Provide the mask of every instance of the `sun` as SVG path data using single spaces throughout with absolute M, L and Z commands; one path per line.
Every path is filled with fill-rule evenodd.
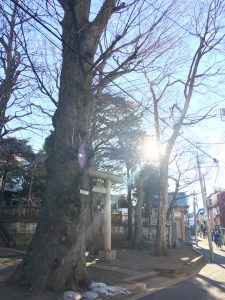
M 148 139 L 146 138 L 143 143 L 142 148 L 143 154 L 145 159 L 151 161 L 158 161 L 160 156 L 160 153 L 158 144 L 153 140 L 148 138 Z

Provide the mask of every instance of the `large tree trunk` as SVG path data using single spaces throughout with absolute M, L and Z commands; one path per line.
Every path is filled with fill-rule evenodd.
M 133 238 L 133 210 L 131 193 L 132 193 L 131 171 L 130 168 L 127 168 L 127 190 L 128 208 L 128 235 L 127 240 L 131 241 Z
M 63 48 L 63 59 L 60 90 L 58 107 L 53 122 L 55 128 L 54 141 L 54 148 L 48 162 L 48 189 L 40 221 L 31 245 L 24 261 L 15 274 L 10 281 L 23 284 L 39 290 L 51 289 L 61 291 L 67 289 L 74 289 L 84 284 L 88 284 L 88 278 L 85 263 L 85 209 L 88 196 L 81 194 L 79 190 L 84 190 L 88 191 L 87 171 L 88 167 L 88 136 L 89 122 L 91 118 L 92 108 L 92 99 L 90 95 L 91 87 L 91 80 L 86 72 L 85 65 L 81 66 L 80 58 L 74 51 L 76 41 L 71 38 L 70 30 L 63 30 L 63 41 L 67 44 Z M 63 28 L 70 28 L 73 23 L 72 14 L 66 9 L 63 24 Z M 81 49 L 82 53 L 85 53 L 85 49 Z
M 0 194 L 0 202 L 3 202 L 4 200 L 4 192 L 7 179 L 7 170 L 4 170 L 4 172 L 1 178 L 0 177 L 1 181 Z
M 166 219 L 168 204 L 168 159 L 169 159 L 166 155 L 161 157 L 160 166 L 160 203 L 158 219 L 156 237 L 155 254 L 159 256 L 165 255 L 167 254 L 166 233 Z
M 135 209 L 135 226 L 133 244 L 133 248 L 139 250 L 143 248 L 143 236 L 142 217 L 142 208 L 144 199 L 143 180 L 144 179 L 141 174 L 140 176 L 139 174 L 139 178 L 136 178 L 137 197 L 137 203 Z
M 175 206 L 178 199 L 177 198 L 177 194 L 179 190 L 179 180 L 178 182 L 177 180 L 176 185 L 175 191 L 174 191 L 172 200 L 168 204 L 167 216 L 166 217 L 167 221 L 168 221 L 174 207 Z

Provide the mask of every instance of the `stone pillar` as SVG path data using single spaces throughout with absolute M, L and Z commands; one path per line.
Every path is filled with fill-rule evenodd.
M 110 179 L 106 179 L 105 182 L 105 186 L 106 190 L 104 208 L 104 223 L 103 221 L 104 227 L 104 250 L 99 252 L 99 259 L 102 261 L 110 262 L 116 259 L 116 250 L 111 250 L 111 181 Z
M 105 180 L 106 184 L 106 191 L 104 207 L 104 250 L 111 250 L 111 182 L 110 178 Z

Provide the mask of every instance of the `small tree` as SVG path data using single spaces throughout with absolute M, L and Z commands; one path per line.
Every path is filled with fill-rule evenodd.
M 193 164 L 193 152 L 191 152 L 188 146 L 186 150 L 185 148 L 178 152 L 179 151 L 173 151 L 173 158 L 171 162 L 170 163 L 170 168 L 174 167 L 173 168 L 173 172 L 170 172 L 169 177 L 169 179 L 173 181 L 175 186 L 173 192 L 173 196 L 170 202 L 169 201 L 166 217 L 167 221 L 168 220 L 171 214 L 173 207 L 177 206 L 176 205 L 176 202 L 179 200 L 178 193 L 183 190 L 183 191 L 195 182 L 197 181 L 197 176 L 194 176 L 195 172 L 196 172 L 196 168 Z M 185 157 L 185 164 L 183 161 Z
M 25 197 L 28 204 L 37 205 L 37 204 L 41 204 L 43 201 L 46 188 L 46 167 L 45 162 L 46 156 L 41 150 L 39 153 L 35 154 L 33 158 L 26 167 L 25 170 L 23 178 L 23 189 L 20 194 L 21 196 Z
M 0 175 L 1 187 L 0 191 L 1 195 L 1 199 L 3 199 L 3 195 L 6 185 L 11 186 L 16 186 L 14 185 L 19 184 L 22 186 L 26 172 L 27 167 L 34 157 L 34 154 L 30 146 L 27 143 L 29 142 L 26 140 L 21 140 L 14 138 L 5 138 L 0 141 Z

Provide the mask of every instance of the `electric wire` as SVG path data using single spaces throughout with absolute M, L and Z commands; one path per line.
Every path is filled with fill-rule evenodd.
M 70 48 L 70 49 L 74 54 L 79 55 L 81 59 L 85 61 L 85 62 L 96 70 L 103 76 L 107 79 L 115 86 L 125 94 L 135 101 L 139 106 L 143 108 L 147 111 L 154 116 L 155 116 L 154 112 L 152 112 L 149 108 L 144 105 L 132 95 L 125 90 L 125 89 L 118 85 L 115 81 L 110 79 L 104 72 L 100 70 L 84 57 L 82 54 L 78 53 L 72 48 L 68 44 L 51 29 L 45 24 L 42 21 L 42 20 L 32 13 L 30 12 L 31 10 L 29 7 L 25 8 L 14 0 L 9 0 L 16 5 L 23 11 L 27 14 L 50 33 L 65 46 Z M 214 158 L 204 151 L 197 145 L 196 145 L 191 141 L 185 137 L 184 137 L 182 133 L 179 136 L 181 137 L 188 143 L 196 149 L 196 148 L 200 151 L 205 154 L 213 160 L 214 160 Z M 167 122 L 162 118 L 159 118 L 161 122 L 172 129 L 174 128 Z M 57 47 L 61 50 L 60 46 L 56 46 L 58 44 L 52 43 Z M 48 38 L 48 39 L 51 43 L 52 41 Z M 111 92 L 110 88 L 108 90 Z M 47 38 L 46 35 L 44 36 Z M 149 121 L 148 119 L 145 120 Z

